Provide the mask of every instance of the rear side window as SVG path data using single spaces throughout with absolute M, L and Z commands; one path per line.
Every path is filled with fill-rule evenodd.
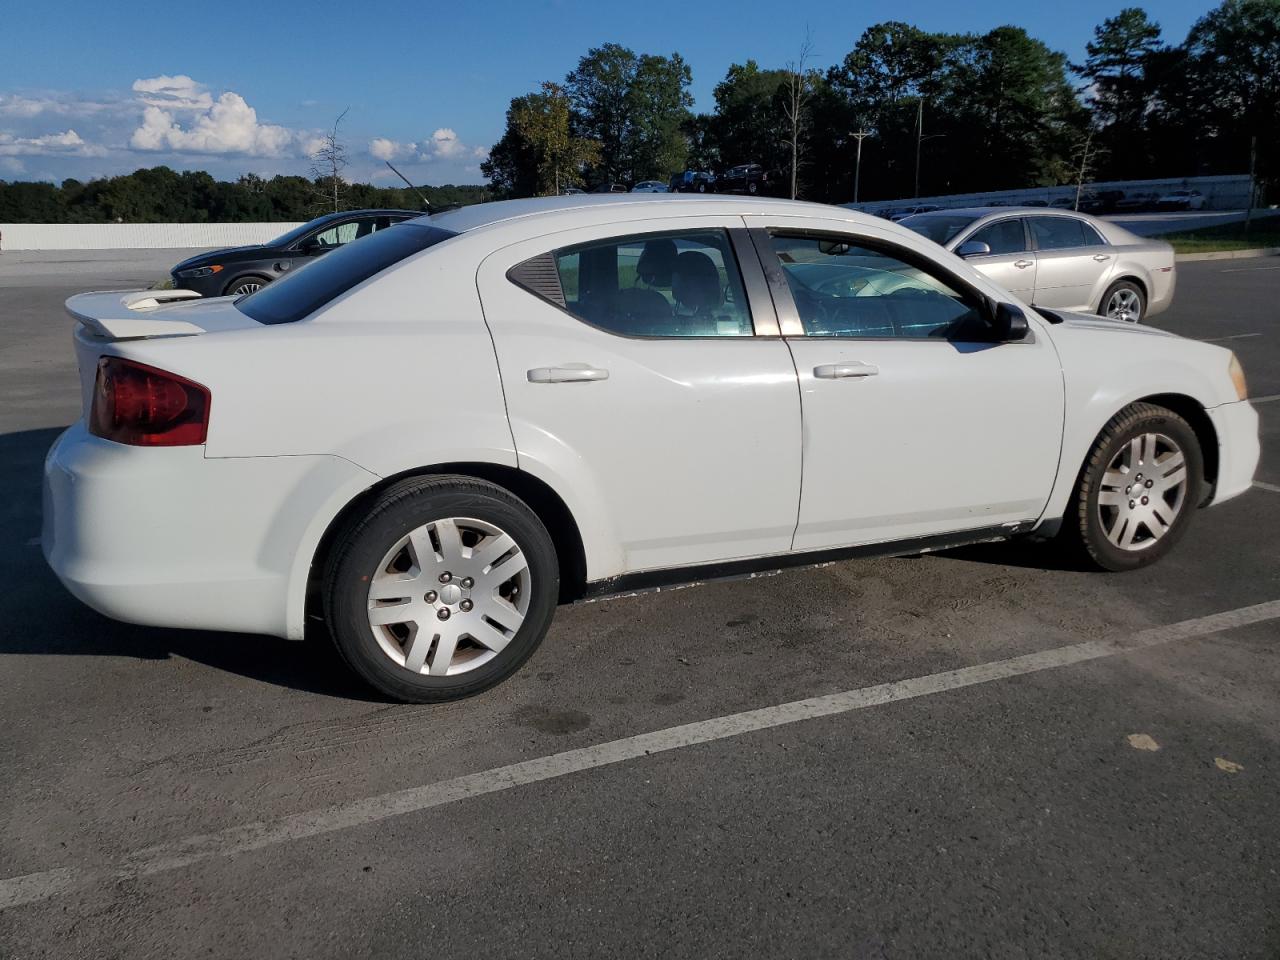
M 1085 246 L 1090 242 L 1086 237 L 1084 224 L 1077 219 L 1062 217 L 1029 217 L 1029 222 L 1039 250 L 1049 250 Z
M 690 337 L 751 336 L 754 332 L 743 283 L 726 231 L 713 229 L 627 236 L 562 248 L 519 265 L 507 274 L 513 282 L 556 304 L 586 323 L 622 336 L 667 338 Z
M 1017 253 L 1027 249 L 1022 220 L 1018 219 L 1007 219 L 986 226 L 974 233 L 969 240 L 988 244 L 993 255 Z
M 945 244 L 973 222 L 974 217 L 965 215 L 915 215 L 904 219 L 902 225 L 941 245 Z
M 249 295 L 238 299 L 235 306 L 254 320 L 266 324 L 290 323 L 301 320 L 370 277 L 418 252 L 454 236 L 455 232 L 432 226 L 406 223 L 373 234 L 345 245 Z

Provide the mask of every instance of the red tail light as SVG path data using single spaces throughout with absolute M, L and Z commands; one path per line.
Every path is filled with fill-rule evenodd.
M 202 445 L 206 440 L 211 394 L 204 386 L 182 377 L 142 364 L 116 357 L 103 357 L 99 360 L 90 417 L 90 433 L 120 443 L 143 446 Z

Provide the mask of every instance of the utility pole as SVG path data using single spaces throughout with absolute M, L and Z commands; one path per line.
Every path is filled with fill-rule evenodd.
M 917 122 L 917 135 L 915 165 L 915 183 L 913 196 L 918 199 L 920 194 L 920 167 L 922 136 L 923 112 L 924 97 L 922 96 L 918 99 Z
M 865 138 L 871 134 L 861 129 L 859 131 L 850 133 L 850 136 L 856 139 L 857 143 L 856 159 L 855 166 L 855 179 L 853 195 L 853 202 L 857 204 L 859 195 L 860 175 L 860 168 L 862 149 L 862 143 Z

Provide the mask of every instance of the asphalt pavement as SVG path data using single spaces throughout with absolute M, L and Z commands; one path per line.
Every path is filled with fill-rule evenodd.
M 1263 417 L 1264 457 L 1256 490 L 1198 515 L 1180 547 L 1157 567 L 1118 576 L 1078 570 L 1034 544 L 990 545 L 907 559 L 863 561 L 562 608 L 543 647 L 514 679 L 485 695 L 454 705 L 410 708 L 376 701 L 319 645 L 254 637 L 141 628 L 107 621 L 69 597 L 39 557 L 41 459 L 59 430 L 79 414 L 65 297 L 85 289 L 137 286 L 156 277 L 152 263 L 121 259 L 62 271 L 0 258 L 0 799 L 0 957 L 526 957 L 1171 958 L 1280 957 L 1280 328 L 1280 258 L 1180 264 L 1175 306 L 1154 324 L 1236 349 Z

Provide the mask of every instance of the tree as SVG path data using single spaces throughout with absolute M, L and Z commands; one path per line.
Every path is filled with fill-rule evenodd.
M 714 89 L 716 111 L 711 127 L 716 152 L 722 165 L 726 167 L 748 162 L 758 162 L 767 168 L 780 169 L 785 167 L 787 158 L 782 146 L 786 139 L 786 126 L 778 103 L 786 82 L 786 72 L 781 70 L 762 70 L 754 59 L 744 64 L 732 64 L 725 77 Z
M 571 102 L 571 125 L 575 136 L 599 143 L 599 159 L 589 172 L 592 177 L 605 182 L 663 178 L 684 167 L 688 146 L 682 130 L 689 119 L 691 71 L 678 52 L 668 57 L 636 53 L 617 44 L 610 43 L 588 51 L 566 78 L 565 87 Z
M 570 103 L 565 88 L 547 81 L 540 92 L 513 99 L 507 114 L 507 126 L 502 138 L 491 150 L 481 169 L 497 189 L 509 196 L 555 195 L 567 186 L 581 185 L 585 169 L 600 162 L 599 143 L 574 135 L 570 123 Z
M 1127 177 L 1150 172 L 1149 150 L 1146 137 L 1147 117 L 1153 94 L 1148 68 L 1161 47 L 1159 25 L 1151 21 L 1142 9 L 1130 6 L 1095 28 L 1095 38 L 1086 47 L 1088 57 L 1085 63 L 1072 68 L 1089 83 L 1086 90 L 1102 146 L 1113 159 L 1112 175 Z
M 334 213 L 343 209 L 343 198 L 346 187 L 343 173 L 348 165 L 346 146 L 339 136 L 339 126 L 349 109 L 348 107 L 336 118 L 332 127 L 321 137 L 319 145 L 311 156 L 311 176 L 316 186 L 317 197 L 316 206 L 323 209 L 331 208 Z
M 785 66 L 786 82 L 782 109 L 786 121 L 788 146 L 790 153 L 790 199 L 796 199 L 798 195 L 798 175 L 801 151 L 801 140 L 808 127 L 809 115 L 809 103 L 815 86 L 819 79 L 817 73 L 805 65 L 812 54 L 812 39 L 806 30 L 806 37 L 801 46 L 797 60 L 789 63 Z

